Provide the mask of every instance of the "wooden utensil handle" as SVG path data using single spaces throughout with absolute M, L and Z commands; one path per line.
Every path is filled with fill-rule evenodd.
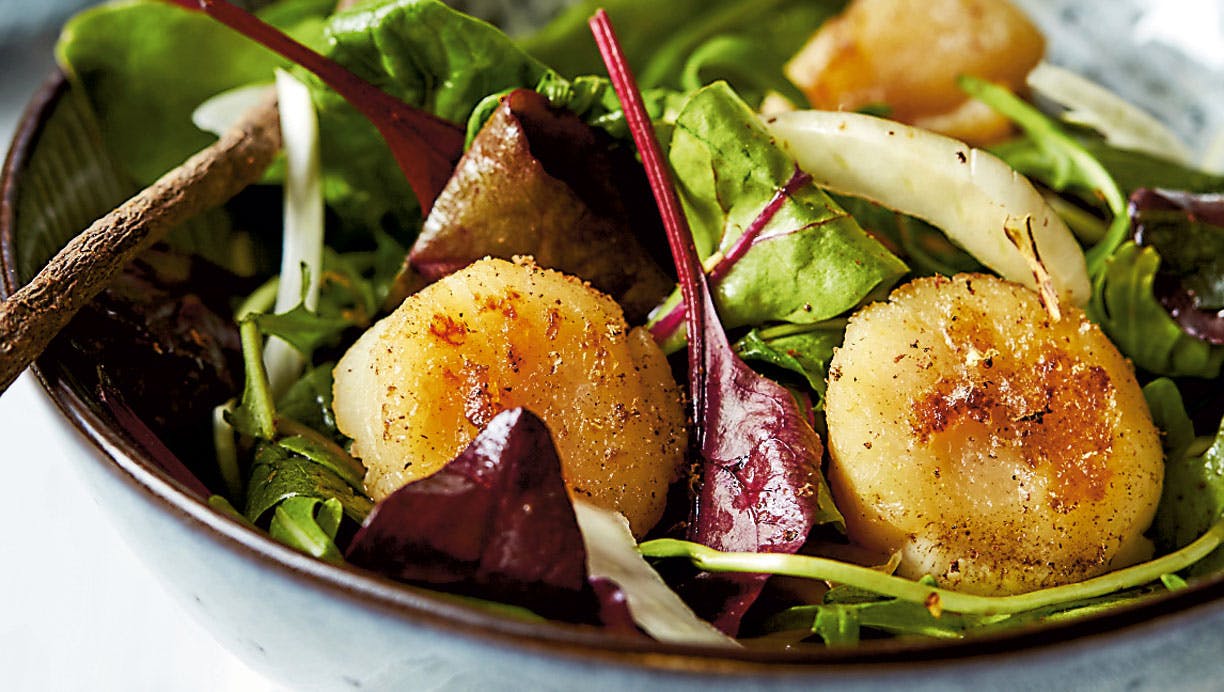
M 223 137 L 96 222 L 66 245 L 29 283 L 0 304 L 0 394 L 38 356 L 79 310 L 110 284 L 126 264 L 173 228 L 201 212 L 220 205 L 260 178 L 280 148 L 279 118 L 274 94 L 246 113 Z

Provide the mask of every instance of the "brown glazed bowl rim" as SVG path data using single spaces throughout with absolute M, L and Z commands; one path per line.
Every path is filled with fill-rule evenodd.
M 538 623 L 517 621 L 456 603 L 429 591 L 397 583 L 351 567 L 330 565 L 299 553 L 211 509 L 160 470 L 149 454 L 58 377 L 58 364 L 44 357 L 32 368 L 39 384 L 66 420 L 96 452 L 78 462 L 102 464 L 109 472 L 108 477 L 151 499 L 169 516 L 184 522 L 227 551 L 237 551 L 286 579 L 369 606 L 398 620 L 408 627 L 423 627 L 539 656 L 575 659 L 619 667 L 629 666 L 674 674 L 716 673 L 730 684 L 738 676 L 825 674 L 835 672 L 862 675 L 881 666 L 918 672 L 925 666 L 988 663 L 1005 655 L 1059 653 L 1063 645 L 1101 646 L 1129 636 L 1144 636 L 1185 621 L 1205 617 L 1224 608 L 1224 577 L 1218 576 L 1194 585 L 1081 619 L 954 640 L 894 639 L 864 642 L 860 647 L 770 651 L 748 648 L 732 651 L 709 647 L 677 645 L 608 635 L 596 630 L 550 622 Z M 0 177 L 0 291 L 6 299 L 19 283 L 14 251 L 17 190 L 36 143 L 57 101 L 68 92 L 67 80 L 57 70 L 32 100 L 21 120 Z

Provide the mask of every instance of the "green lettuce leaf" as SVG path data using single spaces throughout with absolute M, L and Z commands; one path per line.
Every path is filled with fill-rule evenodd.
M 809 181 L 805 182 L 794 161 L 776 146 L 755 115 L 724 82 L 696 91 L 676 120 L 669 157 L 698 251 L 707 269 L 721 274 L 713 283 L 715 301 L 725 328 L 774 322 L 813 324 L 840 315 L 868 298 L 884 294 L 908 267 L 862 230 L 856 221 Z M 750 240 L 742 236 L 760 220 L 767 221 Z M 739 256 L 735 247 L 745 239 L 752 244 Z
M 139 186 L 146 186 L 216 139 L 193 126 L 190 114 L 205 100 L 225 90 L 252 83 L 272 81 L 274 68 L 285 64 L 279 57 L 208 17 L 166 3 L 149 0 L 127 0 L 96 6 L 73 17 L 63 29 L 56 50 L 59 63 L 99 116 L 105 142 L 118 161 Z M 333 4 L 322 0 L 283 0 L 264 9 L 262 17 L 299 39 L 317 45 L 322 19 Z
M 1160 551 L 1172 551 L 1184 547 L 1206 532 L 1224 513 L 1224 420 L 1209 447 L 1197 454 L 1192 453 L 1195 441 L 1193 426 L 1184 408 L 1182 397 L 1173 382 L 1164 378 L 1153 381 L 1143 389 L 1155 423 L 1164 433 L 1162 443 L 1165 450 L 1165 475 L 1162 495 L 1153 524 L 1153 534 Z M 1194 573 L 1200 573 L 1224 565 L 1224 550 L 1218 550 L 1194 567 Z
M 1136 366 L 1156 375 L 1216 378 L 1224 361 L 1224 347 L 1214 346 L 1184 333 L 1153 294 L 1153 284 L 1162 258 L 1152 247 L 1141 248 L 1128 240 L 1107 260 L 1094 282 L 1094 292 L 1088 308 L 1089 316 L 1098 323 L 1123 354 L 1130 358 Z

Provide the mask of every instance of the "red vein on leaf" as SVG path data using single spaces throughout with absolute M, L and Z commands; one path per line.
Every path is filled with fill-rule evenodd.
M 675 262 L 683 303 L 694 307 L 686 311 L 685 322 L 690 334 L 700 333 L 707 317 L 705 313 L 710 299 L 704 273 L 691 232 L 679 201 L 659 144 L 635 81 L 606 12 L 600 8 L 589 23 L 617 94 L 622 104 L 628 125 L 638 149 L 667 234 L 668 243 Z M 705 385 L 703 341 L 690 339 L 688 358 L 694 410 L 699 413 L 705 409 Z M 702 423 L 699 415 L 695 420 L 700 441 Z
M 783 237 L 807 228 L 807 227 L 762 235 L 764 230 L 791 197 L 803 187 L 810 183 L 812 179 L 807 173 L 797 170 L 783 187 L 779 189 L 745 231 L 734 241 L 732 245 L 707 273 L 707 283 L 720 281 L 731 269 L 752 247 L 761 242 Z M 649 330 L 656 342 L 662 342 L 675 334 L 685 319 L 685 307 L 690 301 L 686 298 L 653 323 Z
M 463 130 L 454 124 L 391 96 L 357 76 L 337 63 L 314 51 L 248 12 L 222 0 L 167 0 L 175 5 L 207 15 L 310 71 L 344 98 L 376 127 L 388 145 L 426 215 L 450 177 L 456 162 L 462 153 L 465 135 Z

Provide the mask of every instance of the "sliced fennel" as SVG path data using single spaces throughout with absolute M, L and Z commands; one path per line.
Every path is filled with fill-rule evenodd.
M 1005 229 L 1031 230 L 1041 260 L 1050 273 L 1059 298 L 1083 307 L 1092 294 L 1083 252 L 1072 233 L 1029 181 L 998 158 L 951 138 L 892 121 L 861 114 L 810 110 L 778 114 L 765 120 L 768 130 L 818 185 L 837 193 L 860 197 L 933 224 L 978 260 L 1006 278 L 1037 290 L 1037 283 L 1023 253 L 1011 242 Z
M 1214 552 L 1224 541 L 1224 518 L 1220 518 L 1199 538 L 1185 547 L 1156 559 L 1079 582 L 1008 596 L 983 596 L 958 592 L 891 575 L 866 567 L 815 556 L 771 553 L 724 553 L 700 544 L 674 539 L 659 539 L 642 543 L 638 548 L 645 557 L 679 557 L 690 559 L 696 567 L 707 571 L 757 573 L 825 580 L 856 587 L 877 594 L 923 604 L 948 612 L 989 615 L 1012 614 L 1113 593 L 1159 580 L 1163 575 L 1175 573 L 1192 565 Z
M 193 112 L 191 118 L 194 125 L 201 130 L 221 137 L 246 112 L 261 101 L 272 87 L 267 83 L 242 86 L 219 93 L 201 104 Z
M 276 313 L 288 312 L 300 304 L 313 311 L 317 305 L 323 258 L 324 209 L 318 134 L 318 119 L 308 88 L 289 73 L 277 70 L 276 80 L 283 148 L 286 162 L 284 193 L 284 222 L 282 259 L 279 284 L 274 309 Z M 276 336 L 268 340 L 264 357 L 273 396 L 278 397 L 298 378 L 305 364 L 305 358 L 286 342 Z
M 635 623 L 659 641 L 679 643 L 739 647 L 738 643 L 695 615 L 639 553 L 627 521 L 624 516 L 575 499 L 574 508 L 587 552 L 588 571 L 591 577 L 611 579 L 624 591 L 630 613 Z
M 1061 118 L 1070 123 L 1088 127 L 1100 133 L 1108 143 L 1116 147 L 1141 152 L 1187 165 L 1192 163 L 1192 155 L 1188 147 L 1170 130 L 1157 119 L 1098 84 L 1072 71 L 1043 62 L 1031 71 L 1027 78 L 1027 83 L 1037 95 L 1044 97 L 1068 109 Z

